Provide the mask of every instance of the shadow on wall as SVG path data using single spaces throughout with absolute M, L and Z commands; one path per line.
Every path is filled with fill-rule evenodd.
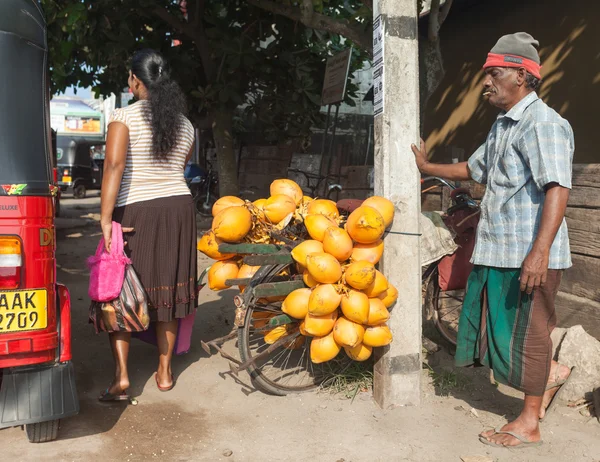
M 598 107 L 600 90 L 600 54 L 597 47 L 600 42 L 600 30 L 592 20 L 600 16 L 600 4 L 583 0 L 564 1 L 556 0 L 532 0 L 525 2 L 518 0 L 505 0 L 499 9 L 497 2 L 482 2 L 465 9 L 454 8 L 441 30 L 441 43 L 446 74 L 444 79 L 428 103 L 425 114 L 424 134 L 433 157 L 436 161 L 449 161 L 446 148 L 452 146 L 464 149 L 467 157 L 483 142 L 499 110 L 485 103 L 481 96 L 483 76 L 482 66 L 489 51 L 500 36 L 520 31 L 530 32 L 540 43 L 543 83 L 539 93 L 544 101 L 569 121 L 574 129 L 576 145 L 575 163 L 600 163 L 600 155 L 595 148 L 600 141 L 593 111 Z

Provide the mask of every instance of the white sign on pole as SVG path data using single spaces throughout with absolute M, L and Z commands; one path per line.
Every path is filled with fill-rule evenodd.
M 322 105 L 336 104 L 342 102 L 345 96 L 346 87 L 350 66 L 352 51 L 352 47 L 331 57 L 327 61 L 324 82 L 322 92 Z
M 374 54 L 373 63 L 373 93 L 374 115 L 375 116 L 381 115 L 384 111 L 384 35 L 383 22 L 381 16 L 379 16 L 374 20 L 373 27 L 373 50 Z

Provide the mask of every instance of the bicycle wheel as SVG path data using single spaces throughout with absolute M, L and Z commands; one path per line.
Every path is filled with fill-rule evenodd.
M 435 325 L 441 336 L 455 347 L 457 343 L 458 325 L 464 299 L 465 290 L 442 291 L 439 286 L 438 273 L 437 268 L 429 278 L 426 291 L 426 302 Z
M 258 299 L 253 294 L 253 288 L 257 285 L 272 281 L 285 270 L 292 271 L 296 265 L 274 265 L 262 267 L 254 276 L 242 296 L 247 309 L 244 326 L 238 329 L 238 347 L 242 363 L 254 358 L 256 362 L 247 369 L 255 386 L 262 391 L 270 394 L 282 396 L 292 393 L 298 393 L 313 390 L 333 374 L 342 372 L 350 364 L 350 360 L 342 351 L 334 360 L 320 364 L 314 364 L 310 359 L 310 346 L 311 338 L 300 336 L 278 347 L 265 356 L 257 357 L 271 346 L 266 343 L 264 337 L 270 328 L 265 327 L 265 319 L 281 314 L 281 301 L 275 302 L 268 302 Z M 297 332 L 300 321 L 294 320 L 288 326 L 288 332 Z

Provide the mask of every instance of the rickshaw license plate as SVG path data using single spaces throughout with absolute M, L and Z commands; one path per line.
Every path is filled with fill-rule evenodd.
M 72 177 L 70 176 L 63 176 L 62 178 L 62 182 L 67 183 L 73 182 L 72 181 Z
M 47 291 L 44 289 L 36 290 L 0 291 L 0 334 L 10 332 L 26 331 L 44 329 L 47 327 Z

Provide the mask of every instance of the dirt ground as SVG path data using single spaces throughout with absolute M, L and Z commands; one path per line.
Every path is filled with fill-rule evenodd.
M 201 304 L 195 327 L 192 350 L 187 354 L 174 359 L 177 386 L 169 393 L 159 393 L 153 379 L 156 363 L 155 349 L 134 339 L 130 359 L 132 392 L 138 399 L 139 405 L 103 405 L 95 399 L 111 380 L 112 362 L 106 335 L 95 335 L 87 320 L 88 309 L 87 290 L 88 274 L 83 261 L 94 252 L 99 237 L 97 224 L 99 200 L 94 197 L 80 201 L 63 200 L 63 218 L 58 220 L 58 277 L 69 288 L 72 297 L 74 360 L 82 413 L 62 422 L 58 441 L 33 446 L 19 427 L 0 431 L 1 459 L 9 461 L 49 460 L 66 461 L 88 460 L 117 461 L 165 460 L 174 461 L 374 461 L 459 461 L 466 456 L 487 456 L 487 460 L 510 461 L 600 461 L 600 424 L 565 406 L 559 407 L 542 427 L 545 443 L 542 447 L 516 451 L 487 447 L 478 442 L 477 435 L 484 428 L 497 426 L 519 413 L 520 398 L 509 390 L 491 385 L 487 372 L 480 369 L 452 372 L 450 357 L 441 351 L 429 360 L 442 383 L 434 385 L 428 369 L 423 370 L 422 406 L 381 410 L 373 401 L 370 393 L 362 393 L 353 401 L 323 393 L 271 397 L 256 391 L 244 373 L 237 378 L 230 374 L 227 362 L 219 356 L 208 357 L 200 347 L 200 341 L 218 337 L 229 332 L 233 318 L 232 290 L 214 293 L 205 288 L 201 293 Z M 235 343 L 231 341 L 226 348 L 237 355 Z M 199 263 L 205 267 L 209 262 L 202 258 Z

